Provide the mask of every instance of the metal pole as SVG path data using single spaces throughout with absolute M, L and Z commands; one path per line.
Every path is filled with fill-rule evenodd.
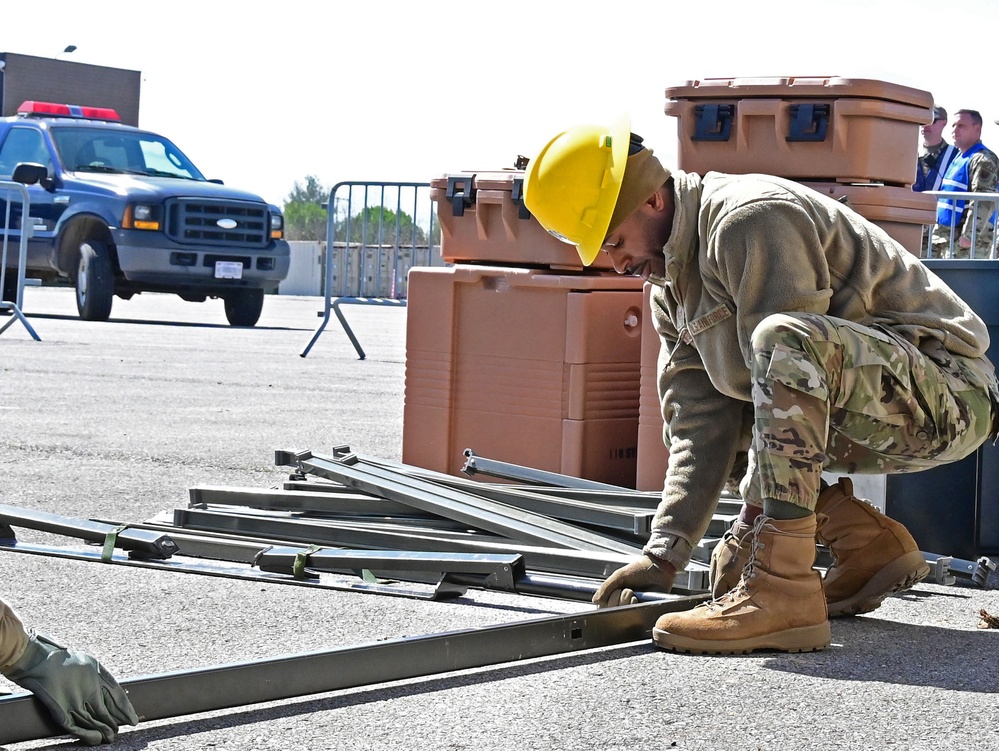
M 373 529 L 370 524 L 363 525 L 321 524 L 299 520 L 273 521 L 192 509 L 175 509 L 173 526 L 161 528 L 248 537 L 283 543 L 296 542 L 311 545 L 397 549 L 404 547 L 409 550 L 505 553 L 515 552 L 524 555 L 528 568 L 541 572 L 599 577 L 606 577 L 615 570 L 633 561 L 636 556 L 608 551 L 584 551 L 546 546 L 529 545 L 499 538 L 473 534 L 448 533 L 436 535 L 427 530 L 408 532 Z M 698 579 L 694 591 L 706 589 L 699 583 L 708 568 L 702 570 L 679 572 L 676 586 L 683 586 L 692 578 Z
M 470 476 L 478 473 L 500 478 L 551 486 L 599 490 L 612 490 L 621 491 L 622 487 L 585 479 L 485 458 L 477 456 L 472 449 L 465 449 L 464 454 L 466 461 L 461 471 Z
M 603 580 L 529 573 L 525 570 L 523 555 L 470 554 L 406 551 L 366 551 L 330 549 L 306 550 L 299 548 L 270 547 L 262 551 L 254 563 L 264 572 L 292 575 L 299 565 L 304 571 L 337 574 L 354 573 L 358 570 L 368 570 L 382 578 L 416 582 L 446 582 L 453 585 L 590 602 Z M 668 599 L 669 595 L 653 592 L 639 592 L 635 595 L 641 601 Z
M 621 542 L 608 536 L 593 532 L 474 495 L 373 467 L 361 467 L 351 461 L 352 455 L 334 459 L 310 454 L 299 462 L 304 472 L 316 474 L 377 495 L 409 504 L 421 510 L 432 512 L 490 532 L 528 543 L 593 551 L 601 550 L 636 555 L 640 555 L 640 546 Z
M 102 543 L 107 547 L 124 549 L 136 556 L 160 559 L 168 558 L 178 551 L 178 545 L 166 535 L 127 527 L 62 516 L 45 512 L 0 504 L 0 523 L 49 532 L 97 543 Z M 5 530 L 0 524 L 0 537 Z
M 690 609 L 709 598 L 702 595 L 530 620 L 487 627 L 375 642 L 363 645 L 188 671 L 167 673 L 121 681 L 142 721 L 150 721 L 438 674 L 624 644 L 648 639 L 655 621 L 664 613 Z M 41 704 L 27 693 L 0 699 L 0 743 L 17 743 L 65 734 L 52 723 Z

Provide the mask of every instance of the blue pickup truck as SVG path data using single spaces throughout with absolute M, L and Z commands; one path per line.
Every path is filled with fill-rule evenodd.
M 74 285 L 79 316 L 88 321 L 108 320 L 115 295 L 126 299 L 144 291 L 169 292 L 196 303 L 213 297 L 223 299 L 227 319 L 232 326 L 253 326 L 259 320 L 265 293 L 274 291 L 289 272 L 289 253 L 280 209 L 253 194 L 225 186 L 218 180 L 208 180 L 171 141 L 153 132 L 122 124 L 113 109 L 29 101 L 20 106 L 17 116 L 0 118 L 0 180 L 16 179 L 29 185 L 31 230 L 25 276 L 49 281 L 66 279 Z M 26 223 L 12 203 L 11 236 Z M 3 299 L 12 300 L 11 290 L 4 290 Z M 15 275 L 8 272 L 5 284 L 10 285 Z

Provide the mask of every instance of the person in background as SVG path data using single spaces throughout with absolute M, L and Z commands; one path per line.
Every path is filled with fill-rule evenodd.
M 113 741 L 121 724 L 137 725 L 139 719 L 125 691 L 97 660 L 87 654 L 71 650 L 42 635 L 26 630 L 17 614 L 0 599 L 0 671 L 6 678 L 32 693 L 41 701 L 58 725 L 88 745 L 96 745 Z
M 939 190 L 944 175 L 950 164 L 959 152 L 958 148 L 943 139 L 942 134 L 947 123 L 948 115 L 944 107 L 934 106 L 932 110 L 933 121 L 920 127 L 921 143 L 918 156 L 915 180 L 911 190 L 919 192 Z
M 963 459 L 996 434 L 999 396 L 994 365 L 985 357 L 990 337 L 984 321 L 919 259 L 849 207 L 793 181 L 765 175 L 669 172 L 624 122 L 609 128 L 599 125 L 574 127 L 552 138 L 526 166 L 523 202 L 544 228 L 576 248 L 585 266 L 605 252 L 618 273 L 641 276 L 652 284 L 651 313 L 661 341 L 658 388 L 669 455 L 663 492 L 643 555 L 609 575 L 593 596 L 600 607 L 632 603 L 637 590 L 669 591 L 703 537 L 740 452 L 748 450 L 748 465 L 739 487 L 744 504 L 738 520 L 712 553 L 711 584 L 715 599 L 690 610 L 661 616 L 652 630 L 657 646 L 679 652 L 737 654 L 766 648 L 798 652 L 825 648 L 831 640 L 829 617 L 871 612 L 890 594 L 910 587 L 930 573 L 928 564 L 906 528 L 854 496 L 849 477 L 827 485 L 822 471 L 881 474 L 923 470 Z M 823 578 L 814 568 L 817 541 L 829 547 L 834 560 Z
M 937 202 L 937 215 L 932 240 L 932 257 L 976 258 L 989 258 L 992 248 L 996 202 L 983 200 L 969 201 L 939 196 Z M 960 154 L 951 161 L 942 179 L 940 190 L 952 192 L 995 193 L 999 177 L 999 158 L 981 142 L 983 119 L 977 110 L 961 109 L 955 115 L 952 125 L 952 139 Z M 975 246 L 973 254 L 971 249 L 973 238 Z

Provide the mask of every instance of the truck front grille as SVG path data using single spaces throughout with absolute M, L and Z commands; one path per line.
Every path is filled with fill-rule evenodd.
M 270 219 L 267 206 L 263 204 L 237 201 L 203 201 L 192 199 L 178 199 L 168 203 L 166 230 L 168 236 L 178 243 L 218 246 L 222 247 L 263 248 L 268 244 Z

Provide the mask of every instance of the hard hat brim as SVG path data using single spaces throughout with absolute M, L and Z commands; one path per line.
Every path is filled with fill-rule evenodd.
M 603 246 L 619 195 L 627 162 L 631 131 L 630 120 L 627 116 L 622 116 L 610 127 L 611 145 L 611 161 L 608 171 L 606 184 L 601 192 L 596 214 L 599 218 L 580 240 L 576 247 L 580 259 L 585 266 L 591 266 Z

